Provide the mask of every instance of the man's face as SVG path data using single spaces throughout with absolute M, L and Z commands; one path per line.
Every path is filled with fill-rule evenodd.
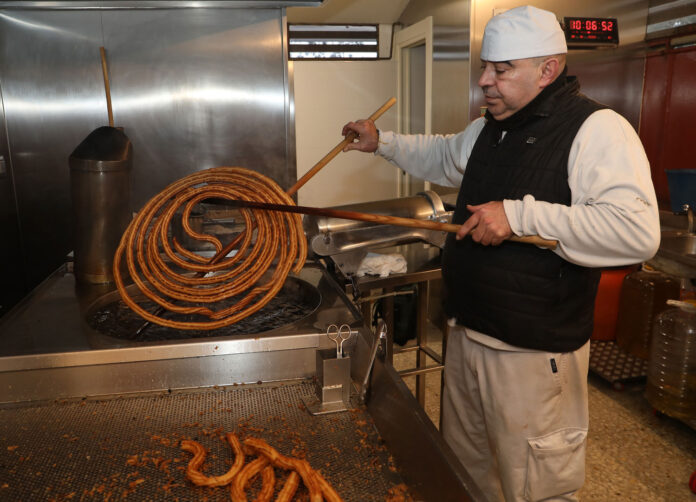
M 502 120 L 512 115 L 529 103 L 540 93 L 544 86 L 540 86 L 542 72 L 540 61 L 536 58 L 531 59 L 521 59 L 503 62 L 482 61 L 482 73 L 479 79 L 478 84 L 483 91 L 488 109 L 496 120 Z

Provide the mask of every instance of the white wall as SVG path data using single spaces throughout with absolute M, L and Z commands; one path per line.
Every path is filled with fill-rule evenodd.
M 297 162 L 298 179 L 318 162 L 343 139 L 341 132 L 342 126 L 349 121 L 368 117 L 391 97 L 396 95 L 396 64 L 394 59 L 375 61 L 294 61 L 294 89 Z M 361 152 L 340 153 L 298 191 L 298 203 L 302 205 L 326 207 L 369 201 L 395 198 L 397 194 L 397 169 L 382 158 Z M 377 121 L 378 128 L 385 130 L 396 130 L 396 104 Z

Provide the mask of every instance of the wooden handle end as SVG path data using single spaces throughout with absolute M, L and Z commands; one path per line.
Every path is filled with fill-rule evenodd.
M 545 239 L 536 235 L 531 236 L 511 236 L 508 240 L 516 242 L 531 244 L 541 247 L 547 248 L 553 250 L 557 248 L 558 244 L 558 240 L 553 240 Z

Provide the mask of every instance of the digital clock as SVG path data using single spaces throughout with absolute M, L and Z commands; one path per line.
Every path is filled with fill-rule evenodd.
M 596 18 L 574 17 L 564 17 L 565 36 L 567 45 L 585 48 L 595 46 L 617 46 L 619 42 L 618 24 L 616 18 Z

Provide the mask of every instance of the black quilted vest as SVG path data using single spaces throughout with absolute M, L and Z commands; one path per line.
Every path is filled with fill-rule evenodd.
M 505 241 L 499 246 L 483 246 L 468 238 L 457 241 L 450 233 L 443 254 L 443 275 L 445 286 L 445 312 L 460 324 L 519 347 L 555 352 L 572 351 L 582 346 L 592 335 L 594 302 L 601 271 L 583 267 L 567 262 L 551 251 L 531 245 Z M 487 114 L 488 120 L 477 140 L 467 164 L 452 222 L 461 224 L 471 215 L 465 205 L 521 198 L 529 194 L 542 201 L 570 205 L 571 195 L 567 177 L 569 152 L 577 131 L 590 114 L 604 107 L 579 93 L 579 86 L 574 77 L 566 77 L 564 73 L 527 106 L 507 119 L 498 122 Z M 502 141 L 498 142 L 503 130 L 507 131 Z

